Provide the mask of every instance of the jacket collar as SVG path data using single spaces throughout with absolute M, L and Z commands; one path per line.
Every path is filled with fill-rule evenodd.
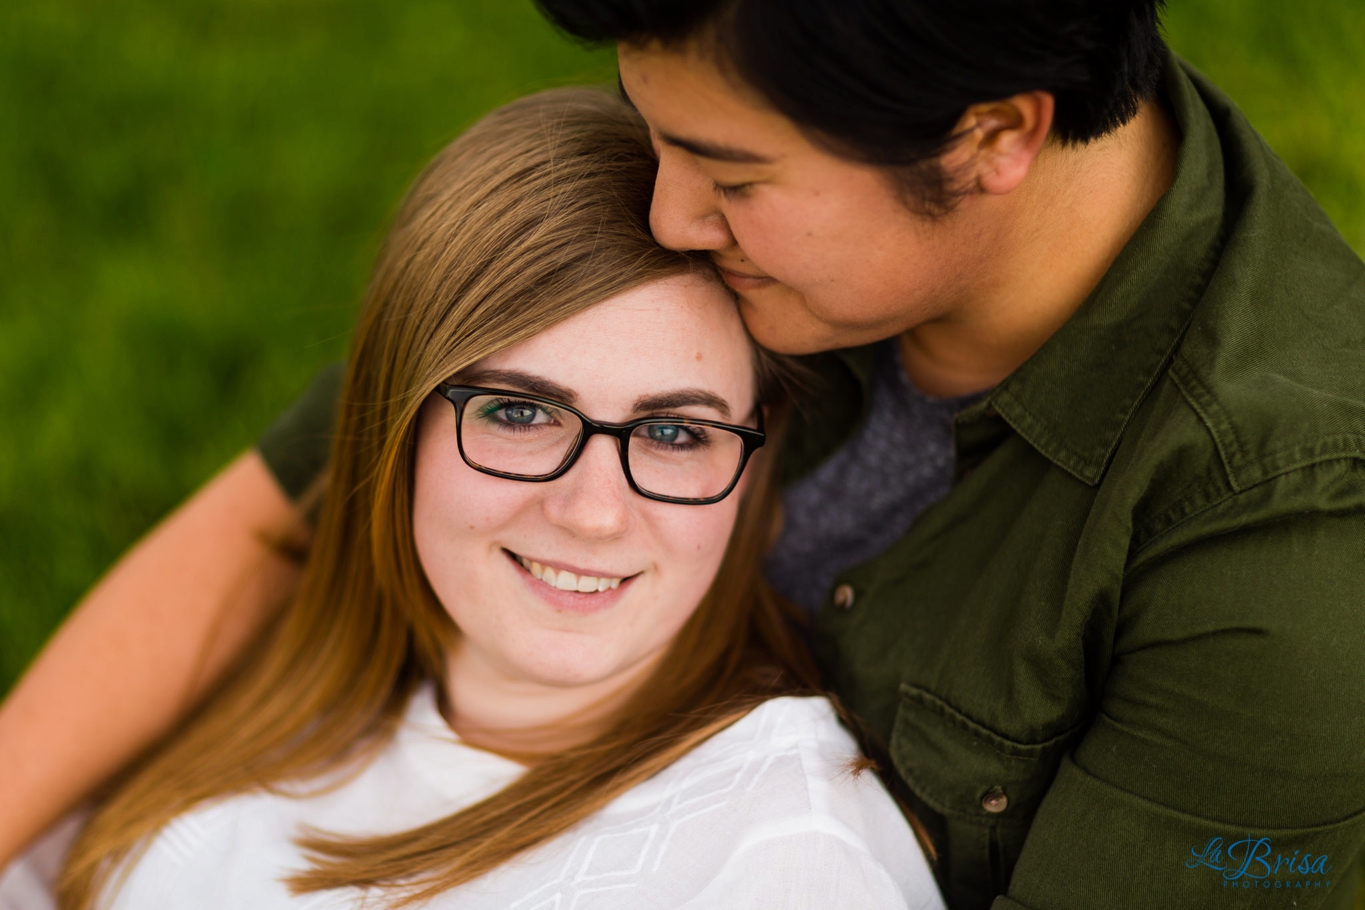
M 1089 297 L 1063 327 L 989 395 L 989 404 L 1027 441 L 1050 460 L 1088 485 L 1098 484 L 1129 420 L 1167 365 L 1218 260 L 1222 242 L 1225 202 L 1223 160 L 1218 132 L 1185 64 L 1171 53 L 1165 76 L 1166 95 L 1183 135 L 1173 185 L 1151 211 Z
M 1099 284 L 1062 328 L 985 398 L 964 411 L 960 419 L 969 422 L 997 414 L 1044 456 L 1088 485 L 1098 485 L 1127 424 L 1170 360 L 1216 265 L 1222 248 L 1225 204 L 1224 165 L 1220 137 L 1194 80 L 1202 78 L 1171 52 L 1165 71 L 1165 93 L 1183 135 L 1173 184 L 1140 225 Z M 847 393 L 861 392 L 861 413 L 868 408 L 876 345 L 830 351 L 855 382 Z M 817 463 L 850 434 L 859 417 L 856 410 L 839 426 L 824 425 L 818 445 L 793 462 L 792 478 Z

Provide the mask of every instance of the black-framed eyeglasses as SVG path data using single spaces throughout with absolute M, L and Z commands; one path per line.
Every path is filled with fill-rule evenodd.
M 591 436 L 601 434 L 616 438 L 624 476 L 633 491 L 651 500 L 704 506 L 722 500 L 734 489 L 750 457 L 765 441 L 761 408 L 757 429 L 701 419 L 678 417 L 647 417 L 620 424 L 595 422 L 568 404 L 516 391 L 441 383 L 437 391 L 455 407 L 458 447 L 463 461 L 473 469 L 492 476 L 528 482 L 549 482 L 563 475 L 575 464 Z

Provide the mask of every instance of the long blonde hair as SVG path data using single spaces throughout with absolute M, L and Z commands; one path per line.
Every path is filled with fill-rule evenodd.
M 500 108 L 452 143 L 420 176 L 403 204 L 379 258 L 354 338 L 316 535 L 299 591 L 235 675 L 183 727 L 133 769 L 94 813 L 69 854 L 58 888 L 63 910 L 90 909 L 163 825 L 208 798 L 307 779 L 361 763 L 387 743 L 413 690 L 422 680 L 440 680 L 453 624 L 424 579 L 411 526 L 415 421 L 422 402 L 440 380 L 634 285 L 707 267 L 690 256 L 661 249 L 649 235 L 647 215 L 655 166 L 645 126 L 623 103 L 600 91 L 573 89 L 541 93 Z M 768 697 L 812 688 L 815 676 L 778 603 L 761 582 L 758 569 L 771 529 L 770 448 L 760 451 L 722 566 L 711 588 L 647 683 L 623 706 L 607 731 L 585 744 L 539 761 L 510 786 L 460 813 L 399 834 L 363 839 L 305 838 L 312 865 L 289 880 L 296 892 L 356 886 L 378 888 L 394 907 L 421 901 L 476 877 L 569 828 L 641 780 L 651 776 Z

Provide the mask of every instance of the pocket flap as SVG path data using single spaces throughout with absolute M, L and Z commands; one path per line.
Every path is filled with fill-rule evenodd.
M 1079 736 L 1079 725 L 1039 743 L 1023 743 L 1007 738 L 979 724 L 927 690 L 902 683 L 900 704 L 892 732 L 891 754 L 901 776 L 929 806 L 946 816 L 998 822 L 1026 821 L 1032 817 L 1054 777 L 1063 755 Z

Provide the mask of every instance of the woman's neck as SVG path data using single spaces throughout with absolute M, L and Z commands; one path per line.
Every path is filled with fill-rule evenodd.
M 581 745 L 597 737 L 613 723 L 620 708 L 637 691 L 657 665 L 662 654 L 608 678 L 579 685 L 557 685 L 511 676 L 461 639 L 447 651 L 446 702 L 441 708 L 446 720 L 466 744 L 528 762 Z

